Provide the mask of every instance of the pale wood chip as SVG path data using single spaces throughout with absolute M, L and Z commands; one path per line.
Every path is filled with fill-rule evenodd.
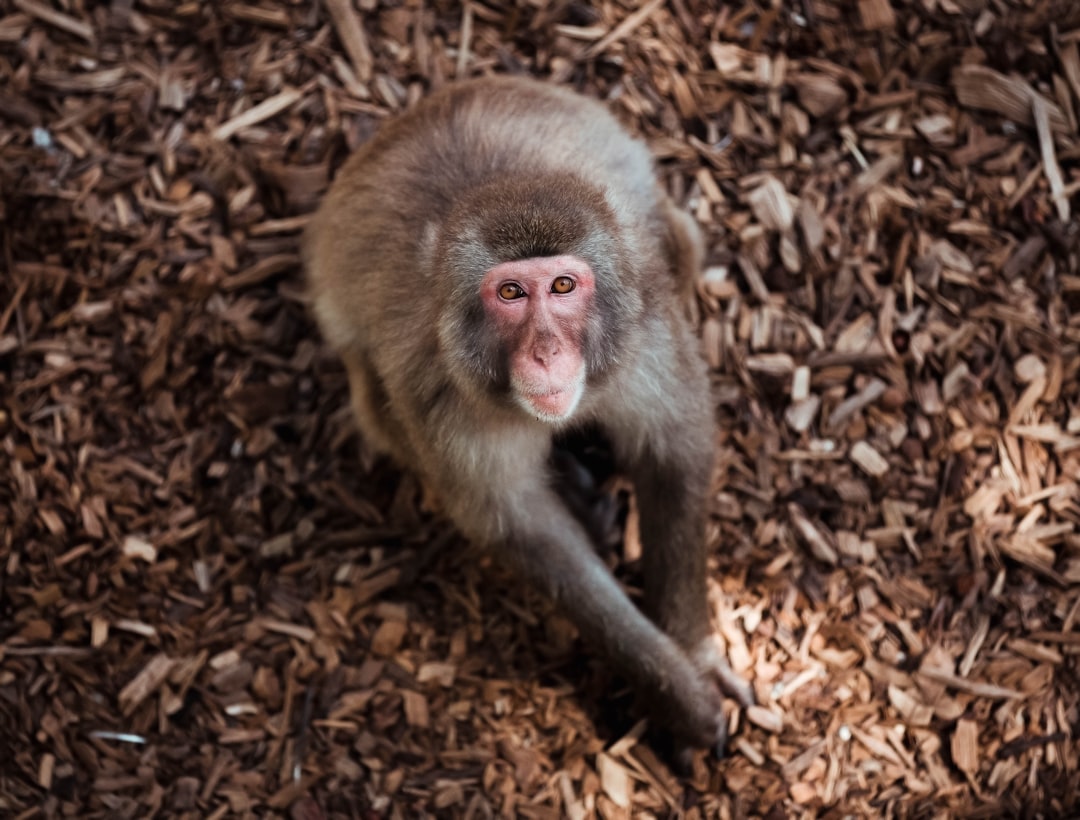
M 1039 356 L 1033 353 L 1030 353 L 1018 358 L 1014 364 L 1014 373 L 1018 381 L 1024 384 L 1028 384 L 1036 380 L 1045 377 L 1046 373 L 1046 365 Z
M 793 375 L 790 395 L 792 402 L 801 402 L 806 400 L 810 397 L 811 374 L 811 369 L 807 366 L 801 365 L 796 367 Z
M 733 742 L 734 748 L 742 754 L 753 765 L 757 767 L 765 765 L 766 761 L 764 754 L 744 737 L 737 737 Z
M 1000 699 L 1014 699 L 1023 697 L 1023 693 L 1016 690 L 991 684 L 960 677 L 946 671 L 923 667 L 917 674 L 962 692 L 981 697 Z
M 768 230 L 780 232 L 789 232 L 795 221 L 795 210 L 790 197 L 780 180 L 771 174 L 765 176 L 761 184 L 747 194 L 747 199 L 756 217 Z
M 820 408 L 821 400 L 819 396 L 813 395 L 801 401 L 795 401 L 786 408 L 784 417 L 787 424 L 796 432 L 805 432 L 810 428 L 816 419 Z
M 745 713 L 747 720 L 760 728 L 772 733 L 779 733 L 783 728 L 783 717 L 778 713 L 766 707 L 754 704 L 746 708 Z
M 588 48 L 582 55 L 582 59 L 588 59 L 603 52 L 611 45 L 627 37 L 652 16 L 658 8 L 663 5 L 664 0 L 650 0 L 642 6 L 628 15 L 619 24 L 600 40 Z
M 837 552 L 830 539 L 820 527 L 809 519 L 799 506 L 794 504 L 788 504 L 788 513 L 797 533 L 805 542 L 816 559 L 835 566 L 839 559 Z
M 809 804 L 818 797 L 818 791 L 815 785 L 809 783 L 799 782 L 794 782 L 789 787 L 789 792 L 793 801 L 797 804 Z
M 141 536 L 133 535 L 129 535 L 124 538 L 121 546 L 121 550 L 125 556 L 138 558 L 148 563 L 154 563 L 157 559 L 157 549 L 147 540 Z
M 220 140 L 227 140 L 234 135 L 243 130 L 273 117 L 286 110 L 302 98 L 303 93 L 300 89 L 288 88 L 261 102 L 217 127 L 212 133 L 213 138 Z
M 330 15 L 339 38 L 350 58 L 354 72 L 361 83 L 367 83 L 372 79 L 374 60 L 363 25 L 350 0 L 325 0 L 325 5 Z
M 868 406 L 878 401 L 885 393 L 887 386 L 884 381 L 875 378 L 870 380 L 854 395 L 849 397 L 839 404 L 830 414 L 826 424 L 826 430 L 833 431 L 837 430 L 854 416 Z
M 1018 654 L 1040 663 L 1062 664 L 1064 657 L 1059 650 L 1033 641 L 1021 638 L 1013 638 L 1007 642 L 1007 646 Z
M 961 719 L 957 723 L 950 741 L 950 748 L 953 761 L 966 775 L 972 776 L 977 772 L 983 756 L 980 752 L 978 737 L 979 733 L 977 723 L 973 720 Z
M 414 727 L 425 728 L 430 727 L 430 717 L 427 699 L 421 693 L 405 689 L 401 691 L 403 701 L 403 708 L 407 724 Z
M 408 630 L 408 624 L 402 621 L 394 620 L 385 620 L 376 630 L 371 639 L 371 651 L 378 656 L 390 656 L 398 650 Z
M 162 653 L 154 656 L 142 667 L 138 673 L 118 694 L 118 701 L 123 715 L 130 715 L 143 701 L 157 690 L 167 679 L 170 673 L 178 661 Z
M 258 625 L 267 630 L 295 638 L 305 642 L 310 642 L 315 639 L 316 635 L 315 631 L 309 627 L 268 617 L 263 617 L 257 620 Z
M 793 84 L 796 90 L 800 103 L 812 117 L 825 117 L 836 112 L 848 102 L 848 92 L 833 78 L 822 74 L 806 73 L 800 75 L 793 79 Z
M 1010 425 L 1008 432 L 1016 436 L 1046 443 L 1052 446 L 1059 452 L 1066 452 L 1080 446 L 1080 436 L 1073 435 L 1065 432 L 1058 425 L 1051 423 L 1046 423 L 1035 425 L 1024 425 L 1020 424 Z
M 858 7 L 860 17 L 862 24 L 865 29 L 873 31 L 894 28 L 896 23 L 895 13 L 888 0 L 859 0 Z
M 915 129 L 931 144 L 940 148 L 948 147 L 954 144 L 956 138 L 953 118 L 945 114 L 936 114 L 921 118 L 914 123 Z
M 879 478 L 885 475 L 889 470 L 889 463 L 875 448 L 865 441 L 859 441 L 852 445 L 848 453 L 849 459 L 868 475 Z
M 1033 95 L 1031 102 L 1034 122 L 1037 130 L 1044 171 L 1049 184 L 1053 202 L 1057 210 L 1059 219 L 1063 222 L 1069 222 L 1071 214 L 1071 208 L 1069 200 L 1064 191 L 1065 186 L 1060 165 L 1057 159 L 1050 124 L 1049 103 L 1040 95 Z
M 863 313 L 847 325 L 835 341 L 834 348 L 837 352 L 864 352 L 877 335 L 877 324 L 874 316 L 868 313 Z
M 452 687 L 457 672 L 458 664 L 450 662 L 428 661 L 421 665 L 417 672 L 417 682 L 422 683 L 434 681 L 444 688 Z
M 632 799 L 632 786 L 629 774 L 626 768 L 612 757 L 600 751 L 597 755 L 596 762 L 601 785 L 605 793 L 617 806 L 626 809 L 630 807 Z
M 851 725 L 850 730 L 852 735 L 876 757 L 898 766 L 905 767 L 905 762 L 886 740 L 880 739 L 871 731 L 866 731 Z
M 760 373 L 774 377 L 786 377 L 794 373 L 796 367 L 794 360 L 788 353 L 773 353 L 771 354 L 758 354 L 747 357 L 746 362 L 746 368 L 752 372 Z
M 113 627 L 128 632 L 152 639 L 158 635 L 156 626 L 141 620 L 130 618 L 118 618 L 113 623 Z

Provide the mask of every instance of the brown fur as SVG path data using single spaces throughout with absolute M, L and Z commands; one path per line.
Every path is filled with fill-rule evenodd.
M 695 222 L 675 208 L 658 187 L 648 152 L 601 104 L 563 89 L 527 80 L 502 78 L 463 82 L 431 96 L 383 129 L 345 164 L 306 234 L 306 256 L 315 315 L 328 341 L 341 354 L 349 375 L 354 409 L 366 441 L 419 475 L 463 533 L 482 543 L 555 598 L 580 627 L 651 698 L 658 713 L 685 743 L 712 743 L 724 731 L 716 676 L 745 702 L 750 698 L 712 649 L 706 594 L 703 525 L 713 447 L 712 417 L 705 371 L 677 294 L 701 269 L 702 243 Z M 636 609 L 593 552 L 587 534 L 551 487 L 547 467 L 554 428 L 522 413 L 507 398 L 506 354 L 479 304 L 478 285 L 486 271 L 502 261 L 566 253 L 586 259 L 596 278 L 595 304 L 583 330 L 586 392 L 570 424 L 602 426 L 639 494 L 649 620 Z

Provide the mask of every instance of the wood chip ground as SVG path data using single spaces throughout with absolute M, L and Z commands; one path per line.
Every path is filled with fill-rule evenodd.
M 0 817 L 691 817 L 1076 817 L 1080 811 L 1080 382 L 1080 5 L 1068 0 L 555 1 L 10 0 L 0 3 Z M 344 375 L 306 318 L 298 265 L 298 232 L 345 155 L 434 86 L 490 72 L 528 72 L 600 97 L 650 142 L 669 190 L 705 225 L 711 244 L 696 311 L 715 381 L 720 455 L 709 532 L 717 631 L 735 668 L 753 681 L 760 706 L 733 717 L 728 759 L 697 758 L 688 777 L 675 777 L 641 738 L 629 695 L 545 602 L 472 552 L 419 506 L 413 482 L 362 458 L 348 414 Z M 641 583 L 632 560 L 617 569 L 630 588 Z

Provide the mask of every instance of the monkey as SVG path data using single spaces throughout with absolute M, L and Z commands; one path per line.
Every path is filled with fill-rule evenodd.
M 415 474 L 459 532 L 550 597 L 642 696 L 679 750 L 725 746 L 724 691 L 749 706 L 752 689 L 730 669 L 714 644 L 707 599 L 705 528 L 715 434 L 707 371 L 681 300 L 702 266 L 704 244 L 697 223 L 673 204 L 659 182 L 650 152 L 601 102 L 543 81 L 503 76 L 473 79 L 447 85 L 387 122 L 345 161 L 304 233 L 303 254 L 312 309 L 321 333 L 345 365 L 352 408 L 365 445 Z M 603 432 L 638 498 L 644 593 L 640 610 L 593 550 L 588 531 L 559 494 L 550 456 L 557 436 L 592 425 Z

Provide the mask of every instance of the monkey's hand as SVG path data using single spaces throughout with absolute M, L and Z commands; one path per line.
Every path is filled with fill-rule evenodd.
M 756 699 L 750 684 L 731 669 L 719 648 L 714 636 L 710 634 L 703 638 L 691 651 L 691 657 L 695 664 L 704 674 L 713 676 L 725 693 L 735 699 L 744 708 L 754 705 Z
M 553 598 L 575 623 L 585 640 L 602 649 L 610 662 L 631 680 L 637 690 L 645 696 L 648 711 L 656 726 L 670 735 L 680 747 L 713 748 L 727 737 L 720 690 L 713 672 L 703 670 L 684 648 L 647 618 L 631 601 L 593 549 L 585 530 L 553 490 L 541 483 L 539 470 L 534 473 L 501 474 L 496 494 L 479 479 L 463 481 L 461 470 L 456 476 L 461 487 L 468 481 L 469 491 L 448 495 L 459 526 L 472 524 L 472 538 L 486 544 L 513 570 Z
M 721 691 L 712 672 L 702 670 L 688 657 L 684 656 L 684 664 L 674 664 L 668 671 L 669 690 L 658 694 L 649 707 L 651 722 L 657 731 L 673 744 L 673 763 L 683 772 L 689 772 L 691 759 L 696 749 L 708 748 L 718 757 L 722 757 L 727 740 L 727 719 L 723 711 Z

